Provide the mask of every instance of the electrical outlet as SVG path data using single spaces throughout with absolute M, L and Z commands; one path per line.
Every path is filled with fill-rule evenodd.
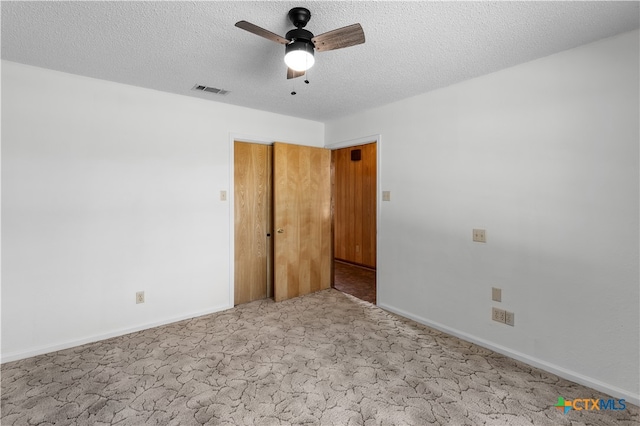
M 512 326 L 514 326 L 514 313 L 512 312 L 505 311 L 505 324 Z
M 497 302 L 501 302 L 501 289 L 499 288 L 492 287 L 492 300 Z
M 492 308 L 492 320 L 503 323 L 505 323 L 505 311 L 501 309 L 497 308 L 493 307 L 495 308 Z
M 482 229 L 473 229 L 472 236 L 473 241 L 476 242 L 486 243 L 486 230 Z
M 141 292 L 136 292 L 136 304 L 140 304 L 145 302 L 145 300 L 144 291 L 139 291 Z

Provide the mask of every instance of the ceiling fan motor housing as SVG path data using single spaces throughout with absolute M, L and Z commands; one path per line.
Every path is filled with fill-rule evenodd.
M 311 18 L 311 14 L 309 10 L 305 8 L 301 7 L 296 7 L 289 10 L 288 16 L 290 20 L 296 28 L 304 28 Z
M 297 28 L 287 32 L 285 37 L 293 42 L 300 41 L 310 43 L 315 48 L 311 40 L 315 36 L 309 31 L 301 28 Z

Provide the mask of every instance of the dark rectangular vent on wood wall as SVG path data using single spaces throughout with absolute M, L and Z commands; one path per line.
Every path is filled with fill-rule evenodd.
M 206 92 L 221 95 L 226 95 L 231 92 L 227 90 L 212 87 L 201 85 L 196 85 L 191 89 L 193 90 Z

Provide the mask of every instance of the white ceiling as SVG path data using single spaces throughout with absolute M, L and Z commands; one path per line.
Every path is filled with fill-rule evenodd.
M 2 59 L 91 77 L 321 121 L 325 121 L 412 96 L 640 27 L 639 2 L 374 2 L 301 1 L 137 2 L 18 2 L 2 1 Z M 292 27 L 287 17 L 288 10 L 296 5 L 311 9 L 312 17 L 306 28 L 316 35 L 357 22 L 361 23 L 366 37 L 366 44 L 316 54 L 316 65 L 308 72 L 309 86 L 302 79 L 287 80 L 283 46 L 234 27 L 236 21 L 245 20 L 283 36 Z M 191 91 L 195 83 L 230 90 L 226 96 Z M 298 95 L 289 95 L 294 87 Z

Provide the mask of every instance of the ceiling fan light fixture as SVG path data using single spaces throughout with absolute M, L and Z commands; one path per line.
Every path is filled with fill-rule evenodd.
M 288 67 L 295 71 L 303 72 L 311 68 L 315 64 L 314 52 L 314 48 L 313 44 L 305 41 L 294 41 L 286 46 L 284 61 Z
M 288 14 L 289 19 L 296 28 L 288 31 L 284 37 L 244 20 L 236 22 L 235 26 L 239 28 L 274 42 L 285 45 L 285 54 L 284 61 L 287 66 L 287 80 L 305 75 L 307 70 L 311 68 L 315 62 L 314 56 L 315 50 L 326 51 L 340 49 L 364 43 L 365 39 L 364 33 L 360 24 L 354 24 L 326 32 L 317 36 L 304 28 L 312 16 L 308 8 L 296 7 L 290 10 Z

